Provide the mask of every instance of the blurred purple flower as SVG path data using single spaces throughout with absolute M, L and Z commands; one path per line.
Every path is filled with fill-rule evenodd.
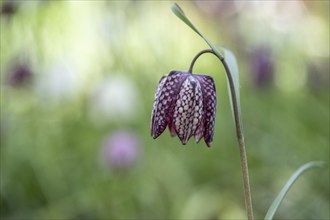
M 17 10 L 17 0 L 16 2 L 12 0 L 9 0 L 5 1 L 1 3 L 0 14 L 4 16 L 8 16 L 8 17 L 14 14 Z
M 274 63 L 271 50 L 268 46 L 260 46 L 254 50 L 251 57 L 252 59 L 251 64 L 251 68 L 254 84 L 258 87 L 265 87 L 270 85 L 273 83 L 274 75 Z
M 112 168 L 116 170 L 126 169 L 130 168 L 135 165 L 139 157 L 141 152 L 140 146 L 139 139 L 133 132 L 127 131 L 117 131 L 106 138 L 103 144 L 102 155 L 103 162 L 104 162 Z
M 16 63 L 16 64 L 12 66 L 9 70 L 7 74 L 7 83 L 12 86 L 15 87 L 19 87 L 27 85 L 31 80 L 32 78 L 32 72 L 28 64 L 24 63 Z
M 160 81 L 156 92 L 153 106 L 151 122 L 151 134 L 154 139 L 164 132 L 167 124 L 172 136 L 178 135 L 178 136 L 184 146 L 193 135 L 196 141 L 198 143 L 203 136 L 206 144 L 209 148 L 213 139 L 214 127 L 216 112 L 216 93 L 214 81 L 211 76 L 190 73 L 181 71 L 171 71 L 167 76 L 163 76 Z
M 244 5 L 245 5 L 244 1 L 212 1 L 196 0 L 195 2 L 198 8 L 200 8 L 206 15 L 207 16 L 211 16 L 215 18 L 219 18 L 224 19 L 225 17 L 229 17 L 234 15 L 239 12 Z

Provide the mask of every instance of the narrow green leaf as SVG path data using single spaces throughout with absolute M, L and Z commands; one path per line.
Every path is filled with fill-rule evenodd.
M 241 114 L 240 99 L 240 94 L 239 87 L 240 89 L 239 78 L 239 73 L 237 61 L 234 54 L 233 55 L 232 51 L 226 48 L 222 47 L 223 51 L 224 51 L 225 59 L 227 63 L 231 73 L 233 80 L 237 102 L 238 111 L 239 115 Z M 230 94 L 229 99 L 230 97 L 231 108 L 233 116 L 233 119 L 235 122 L 234 113 L 232 100 L 232 96 L 230 88 L 228 79 L 227 78 L 228 88 Z
M 300 176 L 306 171 L 313 168 L 320 168 L 324 167 L 324 162 L 320 161 L 313 161 L 303 165 L 294 172 L 293 174 L 286 183 L 269 208 L 267 213 L 265 217 L 265 220 L 269 220 L 273 219 L 273 217 L 287 193 L 294 183 L 298 178 Z
M 185 15 L 184 11 L 182 10 L 178 4 L 174 3 L 171 7 L 171 9 L 176 16 L 178 17 L 185 23 L 193 30 L 199 35 L 201 35 L 201 33 L 199 31 L 190 21 Z
M 223 56 L 219 51 L 215 45 L 211 43 L 209 39 L 197 29 L 195 25 L 187 18 L 184 12 L 180 7 L 178 4 L 174 3 L 171 7 L 171 9 L 175 15 L 179 18 L 193 30 L 205 40 L 206 42 L 219 58 L 222 59 L 223 57 Z

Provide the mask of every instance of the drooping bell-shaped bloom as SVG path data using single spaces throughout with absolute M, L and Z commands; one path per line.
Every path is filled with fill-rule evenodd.
M 158 137 L 165 129 L 167 125 L 172 136 L 178 135 L 178 136 L 184 146 L 193 135 L 198 143 L 203 136 L 206 143 L 210 147 L 213 139 L 214 127 L 216 112 L 216 91 L 214 82 L 211 76 L 190 73 L 181 71 L 171 71 L 167 76 L 163 76 L 158 85 L 153 106 L 151 122 L 151 134 L 154 139 Z

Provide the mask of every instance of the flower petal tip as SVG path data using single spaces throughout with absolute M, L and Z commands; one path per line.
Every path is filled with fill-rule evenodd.
M 212 142 L 209 143 L 205 142 L 208 148 L 210 148 L 212 144 Z

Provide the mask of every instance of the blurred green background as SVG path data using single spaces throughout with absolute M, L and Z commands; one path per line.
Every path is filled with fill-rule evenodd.
M 171 1 L 1 1 L 1 118 L 0 123 L 1 153 L 0 206 L 2 219 L 243 219 L 245 214 L 238 148 L 230 108 L 224 69 L 213 55 L 203 55 L 193 69 L 197 72 L 211 75 L 216 81 L 218 101 L 214 141 L 211 149 L 202 141 L 198 145 L 192 140 L 184 147 L 177 138 L 171 138 L 167 130 L 156 141 L 151 138 L 149 125 L 154 94 L 159 78 L 173 70 L 187 70 L 194 55 L 209 46 L 170 11 Z M 326 160 L 326 168 L 309 171 L 298 180 L 275 215 L 277 219 L 329 219 L 329 6 L 329 1 L 185 1 L 179 3 L 188 16 L 211 41 L 228 47 L 236 54 L 240 69 L 242 113 L 249 165 L 255 217 L 262 218 L 273 200 L 291 174 L 301 165 L 312 160 Z

